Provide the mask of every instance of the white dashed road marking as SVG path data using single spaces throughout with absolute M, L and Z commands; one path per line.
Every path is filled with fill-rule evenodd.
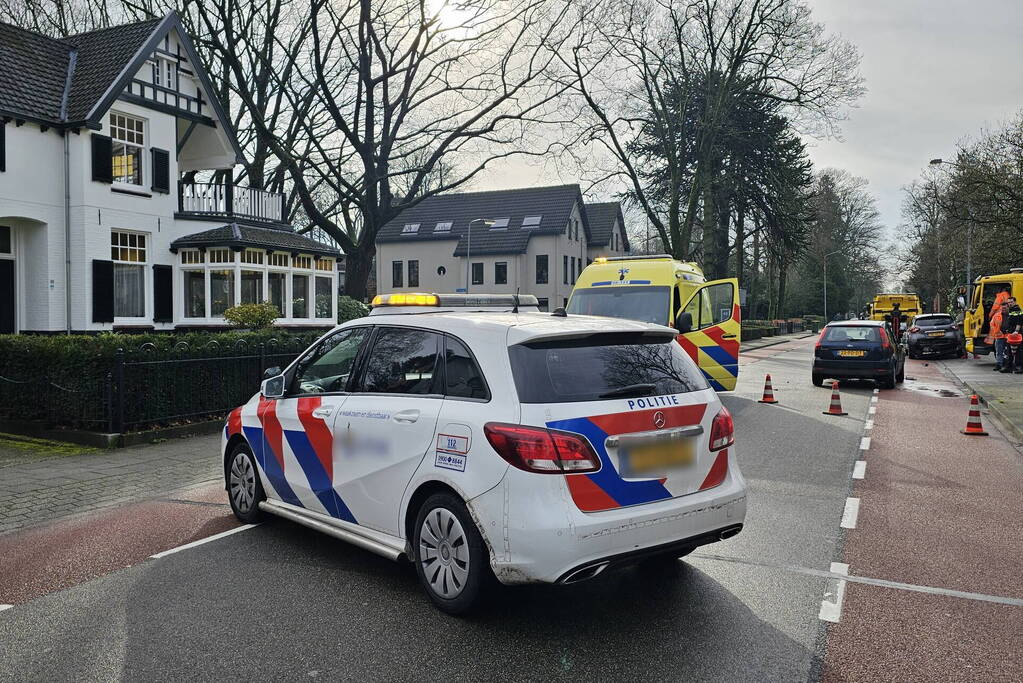
M 876 404 L 878 401 L 878 397 L 879 396 L 875 395 L 871 397 L 871 401 L 869 401 L 873 404 Z
M 847 529 L 852 529 L 856 528 L 860 502 L 860 498 L 855 498 L 847 497 L 840 527 Z
M 865 431 L 868 431 L 873 429 L 874 423 L 873 419 L 867 419 L 864 426 Z
M 876 412 L 876 406 L 871 405 L 868 411 L 869 416 L 870 415 L 874 415 Z
M 9 604 L 0 604 L 0 611 L 3 611 L 9 609 L 13 607 L 13 605 Z
M 186 544 L 152 555 L 151 558 L 157 559 L 188 549 L 202 545 L 258 526 L 258 524 L 248 524 L 217 534 Z
M 860 450 L 869 450 L 871 443 L 871 437 L 865 436 L 861 438 L 860 447 L 859 445 Z
M 825 591 L 825 600 L 822 600 L 818 619 L 837 624 L 840 620 L 846 584 L 846 580 L 840 579 L 835 579 L 835 587 L 833 591 Z M 830 569 L 831 574 L 848 575 L 849 564 L 836 562 L 831 562 Z M 829 597 L 833 597 L 833 600 L 828 600 Z
M 855 462 L 853 473 L 853 478 L 862 480 L 865 476 L 866 461 L 860 460 Z

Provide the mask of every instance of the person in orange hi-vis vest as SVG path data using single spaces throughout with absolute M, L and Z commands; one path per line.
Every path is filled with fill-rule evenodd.
M 1005 358 L 1005 335 L 1002 329 L 1004 320 L 1004 303 L 1008 297 L 1008 292 L 1000 292 L 996 297 L 995 302 L 992 306 L 992 310 L 989 323 L 989 332 L 985 341 L 990 344 L 993 340 L 995 352 L 995 364 L 994 371 L 1001 371 Z

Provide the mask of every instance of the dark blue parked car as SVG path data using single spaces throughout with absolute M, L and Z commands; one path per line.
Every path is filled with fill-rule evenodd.
M 905 355 L 901 346 L 895 343 L 890 326 L 885 321 L 863 320 L 854 320 L 829 323 L 822 331 L 815 348 L 812 372 L 812 383 L 821 387 L 825 379 L 867 379 L 876 381 L 881 388 L 893 389 L 897 383 L 904 380 Z

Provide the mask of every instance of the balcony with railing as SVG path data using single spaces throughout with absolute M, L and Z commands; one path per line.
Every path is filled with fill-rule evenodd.
M 177 217 L 182 218 L 204 220 L 226 220 L 273 224 L 285 224 L 285 199 L 284 194 L 247 187 L 236 186 L 231 183 L 194 183 L 178 182 L 178 208 Z

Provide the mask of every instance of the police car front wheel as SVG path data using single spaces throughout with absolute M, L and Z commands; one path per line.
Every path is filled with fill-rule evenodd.
M 251 523 L 261 520 L 262 512 L 258 506 L 260 501 L 265 500 L 264 490 L 258 475 L 251 450 L 244 444 L 239 444 L 232 451 L 227 462 L 226 473 L 226 481 L 229 500 L 233 513 L 241 522 Z
M 414 528 L 415 563 L 419 578 L 431 600 L 443 611 L 453 614 L 462 614 L 470 610 L 479 602 L 485 587 L 489 565 L 482 537 L 461 500 L 449 493 L 438 493 L 429 497 L 419 511 Z

